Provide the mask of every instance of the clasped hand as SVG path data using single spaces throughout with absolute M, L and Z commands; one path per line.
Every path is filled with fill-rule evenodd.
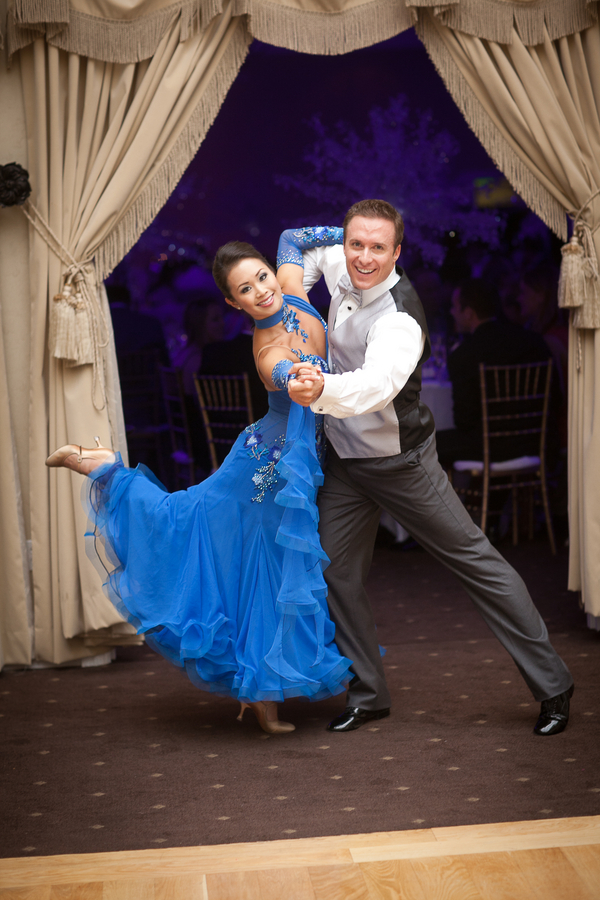
M 289 371 L 289 375 L 295 375 L 295 379 L 290 379 L 288 383 L 288 391 L 291 399 L 300 405 L 307 407 L 317 400 L 323 391 L 324 381 L 320 367 L 311 364 L 306 362 L 301 362 L 293 365 Z

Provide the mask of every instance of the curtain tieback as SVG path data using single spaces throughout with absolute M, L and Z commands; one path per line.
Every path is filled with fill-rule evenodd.
M 570 213 L 574 218 L 573 233 L 571 239 L 561 249 L 562 259 L 558 290 L 558 302 L 560 307 L 574 308 L 573 325 L 579 329 L 587 328 L 594 329 L 600 328 L 600 280 L 597 255 L 594 244 L 593 235 L 600 225 L 600 221 L 592 228 L 582 216 L 592 202 L 600 193 L 598 188 L 588 199 L 576 213 Z
M 50 311 L 49 350 L 53 357 L 64 361 L 67 367 L 91 364 L 93 368 L 92 398 L 95 409 L 102 410 L 106 405 L 106 392 L 103 355 L 102 350 L 108 346 L 108 336 L 109 331 L 103 309 L 98 299 L 97 281 L 93 258 L 77 261 L 59 239 L 36 207 L 29 199 L 21 208 L 35 229 L 55 255 L 62 261 L 66 268 L 62 275 L 62 289 L 54 296 Z M 99 392 L 100 404 L 96 401 Z

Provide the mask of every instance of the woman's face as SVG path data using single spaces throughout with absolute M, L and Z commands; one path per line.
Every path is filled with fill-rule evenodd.
M 248 313 L 253 319 L 258 320 L 264 319 L 279 311 L 283 302 L 283 296 L 281 288 L 274 273 L 258 259 L 244 259 L 235 265 L 229 272 L 228 281 L 230 296 L 226 299 L 229 304 Z

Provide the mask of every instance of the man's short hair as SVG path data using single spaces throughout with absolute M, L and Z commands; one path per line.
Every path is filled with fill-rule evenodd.
M 345 241 L 347 227 L 349 223 L 354 217 L 359 216 L 370 218 L 379 218 L 388 220 L 393 224 L 395 231 L 395 242 L 394 249 L 402 243 L 404 232 L 404 223 L 401 214 L 390 204 L 386 201 L 379 199 L 365 199 L 354 204 L 348 211 L 343 221 L 344 237 Z
M 500 303 L 498 291 L 490 282 L 480 278 L 473 278 L 463 281 L 459 286 L 459 304 L 461 309 L 470 308 L 474 311 L 480 320 L 485 320 L 494 317 L 498 312 Z

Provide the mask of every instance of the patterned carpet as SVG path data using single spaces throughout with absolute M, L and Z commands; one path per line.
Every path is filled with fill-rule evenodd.
M 346 736 L 326 733 L 325 723 L 344 706 L 343 698 L 316 704 L 290 700 L 283 716 L 298 726 L 292 735 L 269 736 L 261 732 L 251 712 L 240 725 L 235 702 L 201 694 L 174 668 L 144 647 L 121 650 L 117 662 L 104 668 L 6 671 L 0 676 L 0 727 L 2 734 L 2 856 L 43 855 L 184 846 L 585 815 L 600 814 L 600 708 L 597 685 L 600 679 L 600 636 L 587 629 L 575 595 L 566 592 L 566 552 L 554 560 L 542 540 L 502 549 L 525 579 L 546 620 L 555 645 L 570 666 L 576 685 L 570 728 L 560 736 L 544 739 L 531 734 L 538 710 L 507 653 L 495 641 L 452 576 L 422 551 L 401 552 L 380 542 L 369 582 L 394 703 L 392 716 Z

